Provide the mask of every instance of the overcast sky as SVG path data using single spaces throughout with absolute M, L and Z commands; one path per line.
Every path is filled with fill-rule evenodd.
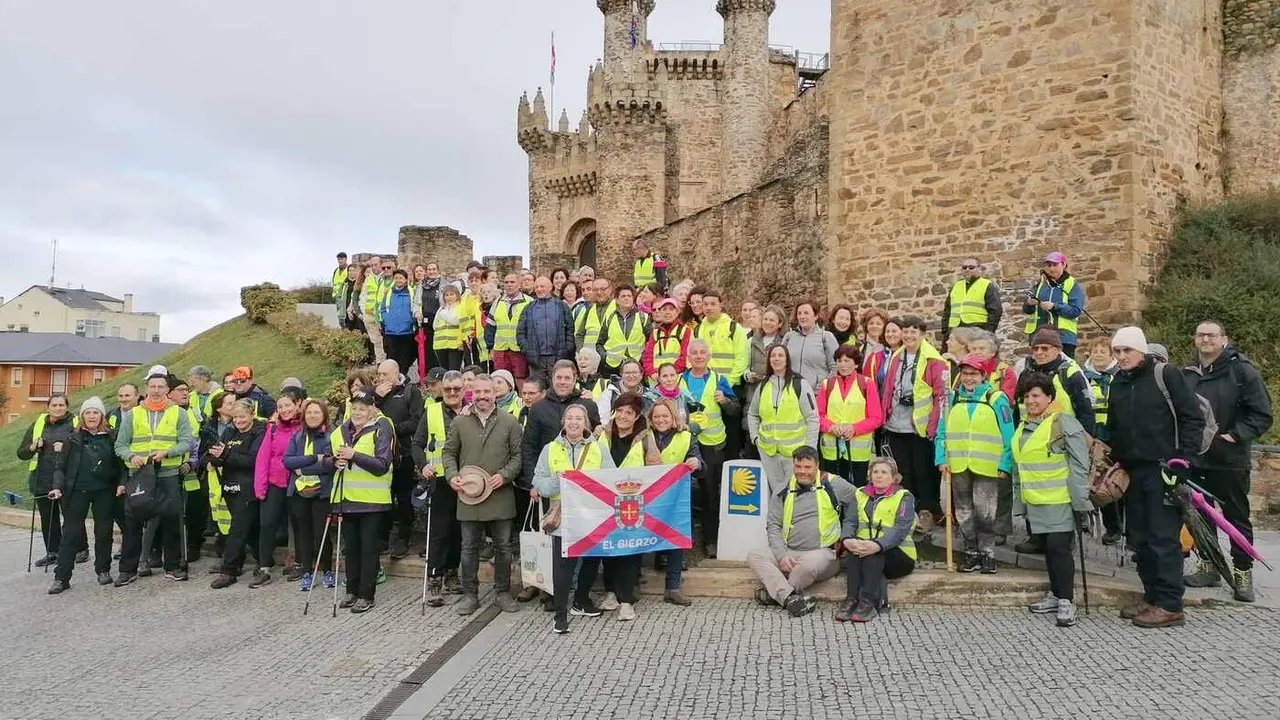
M 475 254 L 527 254 L 526 159 L 513 138 L 519 93 L 548 83 L 550 33 L 555 30 L 558 59 L 556 101 L 576 124 L 584 103 L 587 68 L 601 55 L 602 17 L 591 0 L 436 0 L 213 2 L 194 0 L 135 2 L 0 0 L 0 295 L 10 299 L 30 285 L 49 281 L 52 237 L 58 238 L 57 283 L 116 295 L 133 292 L 137 309 L 162 313 L 162 340 L 179 342 L 238 313 L 238 287 L 268 279 L 287 287 L 327 276 L 337 250 L 394 252 L 399 225 L 452 225 L 475 240 Z M 659 0 L 649 26 L 654 42 L 720 41 L 723 27 L 712 0 Z M 827 51 L 830 0 L 780 0 L 772 21 L 771 42 L 817 53 Z

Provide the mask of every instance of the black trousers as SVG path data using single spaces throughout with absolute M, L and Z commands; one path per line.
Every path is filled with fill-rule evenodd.
M 588 576 L 593 584 L 598 569 L 602 567 L 605 590 L 614 593 L 619 603 L 635 604 L 642 556 L 636 555 L 603 558 L 595 557 L 581 557 L 578 586 L 586 591 L 590 590 L 591 585 L 585 582 L 584 577 Z
M 414 528 L 415 514 L 411 498 L 416 483 L 414 462 L 410 456 L 403 456 L 395 461 L 393 466 L 391 487 L 392 503 L 390 513 L 390 521 L 385 524 L 382 541 L 385 545 L 390 538 L 394 526 L 395 538 L 408 544 Z
M 857 487 L 866 486 L 869 461 L 852 461 L 841 457 L 834 460 L 821 459 L 820 468 L 827 472 L 835 474 L 849 481 Z
M 150 519 L 155 525 L 163 551 L 163 567 L 165 571 L 174 571 L 180 567 L 182 551 L 180 533 L 181 521 L 179 504 L 171 515 L 162 515 Z M 143 553 L 144 522 L 131 514 L 126 509 L 124 538 L 119 565 L 120 573 L 136 573 Z M 158 478 L 158 488 L 163 487 L 163 494 L 172 493 L 172 496 L 180 496 L 181 488 L 179 478 L 175 475 Z
M 287 489 L 268 484 L 266 498 L 259 503 L 260 509 L 258 566 L 263 569 L 275 567 L 275 553 L 278 543 L 278 532 L 286 518 Z
M 938 468 L 934 463 L 935 443 L 914 433 L 910 434 L 887 432 L 889 449 L 903 477 L 903 486 L 915 496 L 917 511 L 928 510 L 936 515 L 941 513 L 940 483 L 941 477 Z
M 184 519 L 186 530 L 187 559 L 193 561 L 201 556 L 205 530 L 211 518 L 211 513 L 207 488 L 207 478 L 202 478 L 199 489 L 186 492 L 185 496 Z
M 589 599 L 590 590 L 594 584 L 599 565 L 598 562 L 582 562 L 579 570 L 580 559 L 562 557 L 562 537 L 557 535 L 552 537 L 552 552 L 556 562 L 553 572 L 553 606 L 556 618 L 566 618 L 569 608 L 569 595 L 573 593 L 573 606 L 583 607 Z M 574 582 L 575 570 L 578 570 L 576 588 Z
M 115 487 L 108 487 L 94 491 L 73 490 L 60 500 L 65 512 L 63 539 L 58 554 L 55 578 L 66 581 L 71 577 L 77 548 L 87 540 L 84 535 L 86 527 L 84 522 L 92 509 L 95 541 L 93 558 L 95 573 L 99 574 L 109 572 L 111 563 L 113 526 L 112 513 L 114 505 Z
M 1124 502 L 1122 498 L 1121 500 L 1107 504 L 1100 509 L 1100 513 L 1106 532 L 1110 533 L 1115 532 L 1121 532 L 1124 528 Z
M 370 601 L 374 600 L 377 576 L 379 569 L 379 556 L 381 532 L 387 513 L 382 511 L 345 514 L 342 518 L 343 528 L 342 538 L 348 593 Z
M 915 563 L 901 548 L 896 547 L 884 552 L 880 552 L 864 557 L 849 554 L 846 561 L 847 601 L 851 602 L 864 600 L 878 607 L 884 599 L 886 581 L 904 577 L 914 571 Z
M 44 496 L 37 496 L 36 502 L 40 520 L 42 539 L 45 545 L 46 555 L 51 556 L 57 556 L 60 549 L 63 530 L 62 523 L 63 510 L 61 506 L 63 500 L 52 500 Z
M 1045 558 L 1051 591 L 1057 599 L 1073 600 L 1074 573 L 1075 569 L 1072 550 L 1074 533 L 1069 531 L 1042 534 L 1045 540 Z
M 323 494 L 308 498 L 296 494 L 288 498 L 289 508 L 295 530 L 295 563 L 305 571 L 310 573 L 316 567 L 317 551 L 319 555 L 319 571 L 323 572 L 332 571 L 333 545 L 336 536 L 336 524 L 331 525 L 326 534 L 325 525 L 329 517 L 330 503 L 327 496 Z
M 255 555 L 261 563 L 260 536 L 261 515 L 260 504 L 253 496 L 252 490 L 223 495 L 232 519 L 222 557 L 222 573 L 238 577 L 242 573 L 248 544 L 253 543 L 255 548 Z
M 463 363 L 463 358 L 464 350 L 460 349 L 436 349 L 435 352 L 441 367 L 447 370 L 461 370 Z
M 1253 527 L 1250 518 L 1249 492 L 1251 481 L 1249 468 L 1222 468 L 1220 469 L 1200 469 L 1196 471 L 1197 481 L 1204 489 L 1216 497 L 1216 503 L 1226 519 L 1252 544 L 1254 539 Z M 1253 558 L 1232 543 L 1230 551 L 1234 567 L 1241 570 L 1250 570 L 1253 566 Z
M 1127 468 L 1131 483 L 1124 497 L 1128 540 L 1137 557 L 1137 569 L 1144 588 L 1144 601 L 1170 612 L 1182 612 L 1184 587 L 1182 580 L 1183 561 L 1179 537 L 1182 525 L 1181 515 L 1177 508 L 1165 503 L 1165 489 L 1159 465 L 1154 462 Z
M 700 510 L 700 522 L 703 534 L 703 545 L 717 544 L 720 515 L 722 476 L 723 465 L 725 460 L 724 445 L 717 447 L 701 445 L 700 449 L 704 466 L 701 477 L 697 481 L 698 495 Z
M 448 571 L 458 571 L 461 558 L 461 528 L 456 516 L 457 502 L 457 495 L 447 483 L 437 479 L 434 483 L 429 513 L 430 519 L 430 529 L 427 548 L 427 562 L 430 577 L 441 577 Z
M 387 357 L 396 361 L 401 372 L 408 377 L 410 368 L 417 360 L 417 348 L 416 333 L 406 335 L 384 335 Z

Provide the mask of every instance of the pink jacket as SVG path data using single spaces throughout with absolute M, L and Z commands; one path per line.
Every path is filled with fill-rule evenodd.
M 927 431 L 928 439 L 933 440 L 936 436 L 940 413 L 950 393 L 945 378 L 949 371 L 947 362 L 934 352 L 921 351 L 926 363 L 924 379 L 932 389 L 932 407 L 929 417 Z M 885 378 L 884 386 L 880 388 L 883 420 L 887 422 L 895 401 L 892 396 L 895 380 L 902 362 L 902 353 L 896 353 L 890 358 Z
M 300 420 L 286 421 L 278 420 L 268 422 L 255 463 L 254 489 L 256 498 L 261 500 L 266 497 L 268 484 L 282 488 L 288 488 L 289 474 L 282 463 L 291 438 L 301 427 Z

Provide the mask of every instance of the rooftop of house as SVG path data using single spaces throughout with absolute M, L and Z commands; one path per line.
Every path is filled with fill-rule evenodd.
M 112 337 L 87 338 L 68 333 L 31 333 L 11 332 L 0 332 L 0 364 L 17 365 L 82 365 L 135 366 L 150 362 L 178 348 L 179 344 L 138 341 Z
M 112 308 L 106 304 L 124 305 L 126 301 L 108 295 L 90 290 L 41 285 L 33 285 L 22 293 L 18 297 L 32 290 L 40 290 L 70 308 L 77 309 L 99 311 L 118 311 Z M 156 315 L 156 313 L 132 311 L 133 315 Z

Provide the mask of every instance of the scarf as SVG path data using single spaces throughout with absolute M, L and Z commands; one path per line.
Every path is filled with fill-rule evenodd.
M 841 331 L 831 328 L 830 331 L 835 338 L 838 346 L 843 346 L 850 338 L 854 336 L 854 332 L 852 328 L 846 331 Z

